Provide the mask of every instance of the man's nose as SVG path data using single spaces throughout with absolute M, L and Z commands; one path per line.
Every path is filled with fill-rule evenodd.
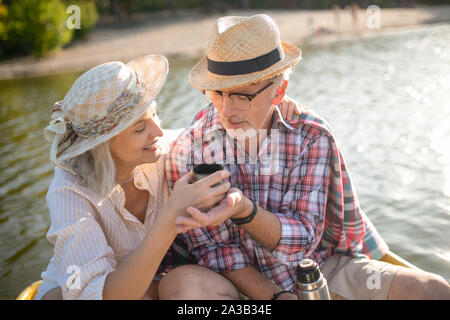
M 222 107 L 222 111 L 223 115 L 225 118 L 229 118 L 234 115 L 236 111 L 235 108 L 235 107 L 231 98 L 228 94 L 224 94 L 223 98 Z

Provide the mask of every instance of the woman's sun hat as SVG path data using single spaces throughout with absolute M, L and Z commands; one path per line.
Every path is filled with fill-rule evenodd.
M 99 65 L 82 74 L 74 83 L 62 101 L 55 103 L 50 123 L 44 130 L 45 138 L 51 142 L 50 158 L 53 163 L 59 167 L 74 174 L 73 169 L 61 163 L 83 153 L 107 141 L 134 123 L 147 109 L 154 101 L 164 84 L 169 70 L 168 61 L 163 55 L 148 55 L 136 59 L 126 64 L 119 61 L 110 62 Z
M 293 45 L 281 40 L 279 30 L 274 21 L 267 14 L 260 14 L 249 17 L 228 16 L 217 19 L 216 24 L 212 33 L 207 47 L 206 54 L 192 69 L 189 75 L 189 80 L 192 86 L 200 90 L 231 90 L 235 88 L 256 83 L 273 77 L 296 64 L 301 60 L 301 50 Z

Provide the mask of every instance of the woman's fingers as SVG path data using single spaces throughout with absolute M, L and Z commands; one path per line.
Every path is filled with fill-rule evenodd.
M 295 101 L 291 99 L 286 95 L 283 100 L 281 106 L 281 112 L 283 119 L 285 119 L 289 121 L 293 118 L 294 114 L 297 115 L 301 115 L 302 113 L 302 108 L 308 110 L 308 108 L 303 106 Z
M 180 226 L 184 228 L 187 228 L 192 229 L 202 227 L 201 223 L 191 217 L 181 216 L 180 216 L 176 218 L 175 221 L 176 226 Z
M 295 106 L 294 111 L 296 115 L 301 115 L 302 112 L 301 111 L 302 108 L 306 108 L 305 107 L 297 103 L 295 103 Z
M 203 187 L 210 187 L 216 183 L 217 183 L 229 177 L 230 176 L 230 172 L 226 170 L 219 170 L 208 176 L 196 182 L 197 185 Z
M 177 183 L 182 184 L 188 184 L 193 180 L 194 176 L 193 170 L 191 170 L 179 179 L 178 178 Z
M 230 182 L 226 181 L 214 187 L 209 187 L 204 189 L 198 194 L 199 198 L 196 207 L 202 210 L 208 210 L 210 209 L 219 202 L 225 198 L 225 195 L 231 186 Z M 210 180 L 213 181 L 215 180 Z
M 225 193 L 229 190 L 231 186 L 230 182 L 226 181 L 227 182 L 222 183 L 219 185 L 211 188 L 210 191 L 210 195 L 214 197 L 221 195 Z
M 183 216 L 179 216 L 175 219 L 176 229 L 178 233 L 183 233 L 188 231 L 192 229 L 198 228 L 209 225 L 208 216 L 197 209 L 193 207 L 188 207 L 186 211 L 191 215 L 191 217 Z
M 176 229 L 177 233 L 184 233 L 188 231 L 193 229 L 202 227 L 202 224 L 194 218 L 185 216 L 179 216 L 175 219 Z M 190 207 L 189 207 L 187 211 L 192 215 L 192 209 L 198 210 L 194 208 Z
M 220 203 L 211 209 L 206 214 L 194 207 L 187 207 L 186 212 L 190 214 L 190 217 L 186 216 L 178 216 L 175 220 L 176 227 L 178 233 L 183 233 L 195 228 L 217 225 L 227 220 L 231 215 L 235 209 L 235 206 L 242 200 L 242 196 L 239 190 L 235 188 L 230 189 L 230 190 L 225 198 L 221 195 L 216 198 L 216 203 L 220 201 Z
M 189 221 L 194 225 L 201 226 L 206 226 L 212 224 L 212 217 L 202 212 L 196 208 L 192 207 L 188 207 L 190 208 L 187 208 L 187 212 L 191 215 L 191 219 L 193 220 Z

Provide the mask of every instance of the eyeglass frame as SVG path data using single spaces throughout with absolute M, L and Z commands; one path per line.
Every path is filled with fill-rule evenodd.
M 216 91 L 210 90 L 205 91 L 205 96 L 207 91 L 213 92 L 220 95 L 220 96 L 223 102 L 224 94 L 229 96 L 230 100 L 232 95 L 239 96 L 243 96 L 247 98 L 249 102 L 249 107 L 252 100 L 266 89 L 271 86 L 275 82 L 271 82 L 265 86 L 257 91 L 256 93 L 252 94 L 241 93 L 235 92 L 229 93 L 225 93 L 222 91 L 214 90 Z

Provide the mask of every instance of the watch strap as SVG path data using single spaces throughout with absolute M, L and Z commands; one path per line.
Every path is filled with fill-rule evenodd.
M 255 216 L 257 211 L 257 206 L 255 201 L 253 200 L 251 200 L 253 204 L 253 208 L 251 212 L 248 216 L 244 218 L 232 219 L 231 220 L 235 225 L 239 225 L 246 224 L 251 222 Z

